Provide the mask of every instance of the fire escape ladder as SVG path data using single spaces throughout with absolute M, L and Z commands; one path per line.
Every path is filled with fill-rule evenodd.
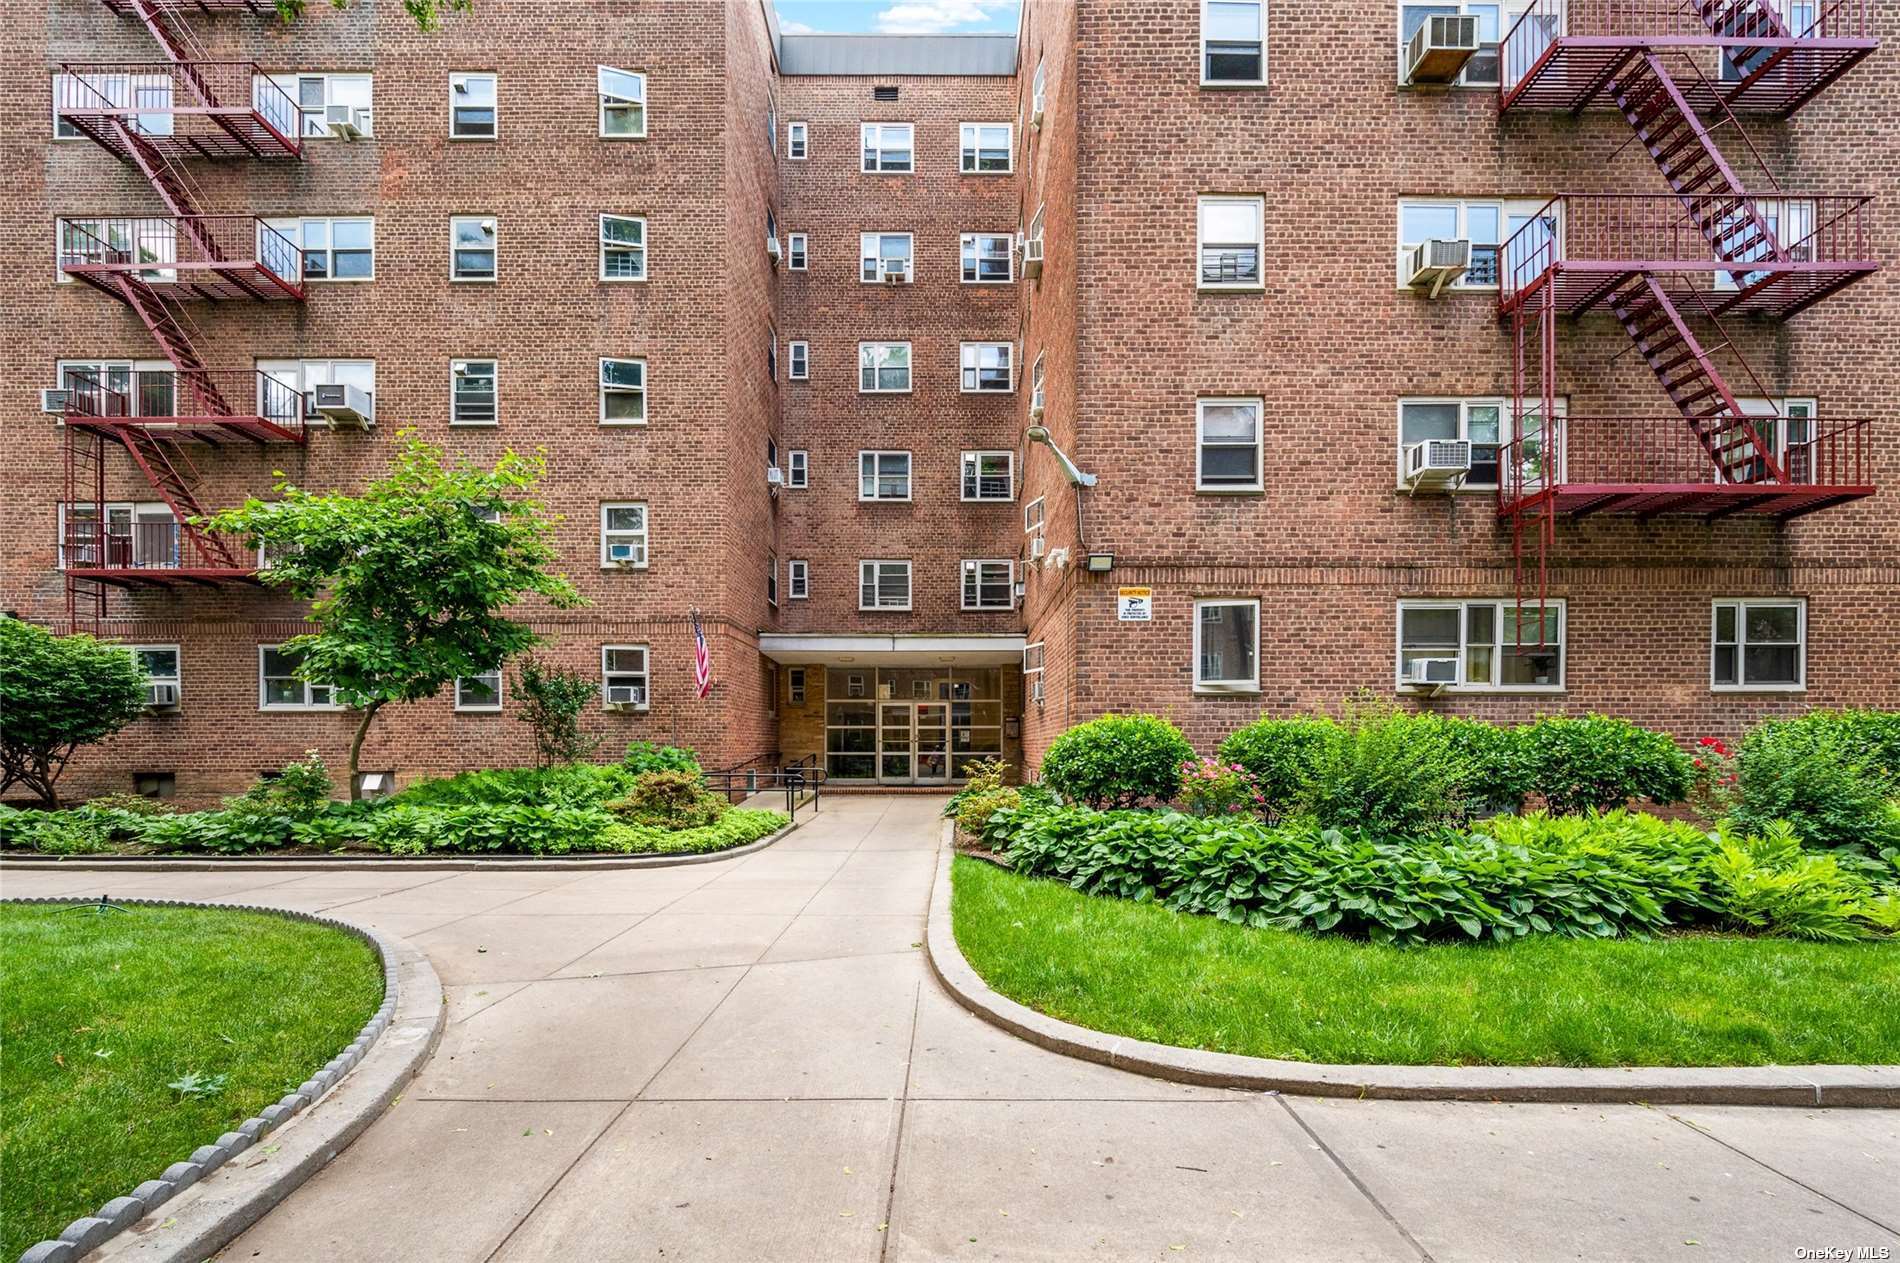
M 58 546 L 61 563 L 67 571 L 67 613 L 71 632 L 99 634 L 107 612 L 107 584 L 72 574 L 70 569 L 85 562 L 87 548 L 97 557 L 103 557 L 105 548 L 104 499 L 104 437 L 94 431 L 68 424 L 65 428 L 66 517 Z M 87 504 L 94 507 L 91 541 L 85 542 L 76 527 L 76 509 Z
M 240 565 L 223 538 L 204 532 L 193 520 L 208 515 L 196 497 L 197 472 L 180 446 L 144 426 L 125 426 L 114 431 L 172 512 L 184 542 L 191 546 L 186 550 L 222 569 L 241 569 Z
M 117 273 L 115 278 L 120 296 L 139 317 L 174 367 L 181 384 L 210 416 L 231 416 L 233 410 L 199 356 L 176 309 L 160 297 L 147 283 L 130 273 Z

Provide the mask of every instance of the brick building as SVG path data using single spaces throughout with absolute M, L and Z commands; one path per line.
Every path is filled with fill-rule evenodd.
M 1063 727 L 1113 708 L 1170 713 L 1202 748 L 1258 713 L 1323 706 L 1358 688 L 1489 718 L 1603 709 L 1692 736 L 1805 705 L 1900 704 L 1900 524 L 1889 508 L 1900 443 L 1880 413 L 1897 375 L 1888 241 L 1895 171 L 1890 9 L 1792 0 L 1230 3 L 1027 0 L 1017 37 L 789 36 L 757 0 L 483 4 L 424 35 L 395 4 L 319 5 L 285 26 L 258 0 L 53 0 L 9 10 L 9 46 L 47 74 L 9 80 L 1 256 L 16 281 L 0 336 L 0 471 L 16 509 L 0 526 L 0 609 L 140 645 L 163 706 L 73 768 L 73 788 L 227 792 L 313 746 L 340 758 L 354 721 L 270 648 L 305 627 L 298 608 L 255 582 L 257 560 L 178 521 L 268 490 L 273 469 L 306 486 L 360 486 L 407 429 L 480 461 L 506 448 L 546 448 L 566 570 L 593 604 L 534 616 L 555 658 L 601 677 L 600 737 L 692 743 L 711 765 L 818 756 L 835 780 L 940 783 L 986 752 L 1031 763 Z M 403 777 L 527 760 L 505 680 L 486 679 L 380 717 L 363 763 Z M 697 610 L 715 659 L 712 695 L 694 696 L 690 615 Z

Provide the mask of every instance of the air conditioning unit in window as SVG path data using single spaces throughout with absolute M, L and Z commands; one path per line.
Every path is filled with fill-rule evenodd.
M 773 236 L 767 236 L 765 246 L 766 252 L 775 266 L 781 260 L 783 251 L 779 240 Z
M 1028 554 L 1031 563 L 1037 562 L 1043 557 L 1046 550 L 1046 539 L 1039 535 L 1032 538 L 1029 542 Z
M 310 409 L 325 418 L 331 430 L 366 430 L 374 425 L 373 395 L 357 386 L 344 384 L 318 384 L 310 392 Z
M 1471 243 L 1468 239 L 1431 239 L 1421 243 L 1410 252 L 1405 271 L 1408 285 L 1416 289 L 1430 283 L 1432 297 L 1436 297 L 1444 286 L 1462 276 L 1470 265 Z
M 1039 707 L 1044 703 L 1045 695 L 1042 677 L 1039 673 L 1031 683 L 1029 690 L 1030 700 Z
M 622 567 L 631 567 L 638 563 L 637 545 L 629 543 L 614 543 L 608 545 L 607 554 L 610 563 Z
M 1410 84 L 1449 84 L 1458 78 L 1468 60 L 1479 50 L 1478 17 L 1449 14 L 1440 14 L 1426 17 L 1409 42 L 1406 52 L 1406 82 Z
M 620 711 L 630 711 L 636 709 L 645 702 L 645 690 L 639 686 L 626 685 L 622 686 L 609 686 L 606 691 L 607 696 L 606 709 Z
M 154 710 L 176 710 L 179 704 L 179 687 L 176 683 L 158 682 L 147 685 L 147 707 Z
M 1431 489 L 1447 488 L 1461 482 L 1469 474 L 1471 465 L 1471 444 L 1464 440 L 1430 439 L 1411 444 L 1405 450 L 1405 481 L 1415 494 L 1420 488 Z
M 1044 242 L 1042 238 L 1026 238 L 1021 241 L 1022 259 L 1023 257 L 1022 271 L 1025 278 L 1039 278 L 1042 272 L 1044 257 Z
M 777 488 L 785 485 L 785 475 L 783 469 L 777 466 L 768 466 L 766 472 L 766 481 L 769 487 Z
M 43 388 L 40 392 L 40 410 L 44 413 L 54 415 L 64 415 L 70 407 L 72 391 L 65 389 L 53 389 Z
M 1458 682 L 1458 659 L 1454 657 L 1439 658 L 1418 658 L 1405 663 L 1401 675 L 1401 683 L 1407 688 L 1435 693 Z
M 907 266 L 899 266 L 893 268 L 887 267 L 882 274 L 881 280 L 887 284 L 906 284 L 909 279 Z
M 367 111 L 339 104 L 325 107 L 324 122 L 331 135 L 342 140 L 350 141 L 360 138 L 368 129 Z

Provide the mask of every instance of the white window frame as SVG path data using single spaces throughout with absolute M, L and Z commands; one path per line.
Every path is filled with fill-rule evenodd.
M 1032 386 L 1030 404 L 1032 414 L 1040 415 L 1039 410 L 1046 409 L 1046 371 L 1045 366 L 1046 352 L 1039 352 L 1032 364 L 1031 382 Z
M 648 109 L 648 79 L 646 73 L 597 63 L 596 70 L 597 119 L 597 138 L 612 140 L 637 140 L 647 138 L 650 128 L 650 119 Z M 607 127 L 608 109 L 613 108 L 624 108 L 636 104 L 639 109 L 639 128 L 635 131 L 609 131 Z M 636 99 L 606 92 L 605 77 L 609 73 L 629 76 L 638 82 L 639 93 Z
M 787 233 L 786 255 L 788 271 L 808 271 L 809 245 L 809 235 L 803 232 Z
M 961 610 L 968 612 L 1006 612 L 1014 609 L 1015 564 L 1013 559 L 999 558 L 966 559 L 962 561 L 960 577 Z M 994 586 L 995 578 L 985 578 L 985 568 L 1000 567 L 1004 568 L 1004 603 L 982 603 L 982 593 L 985 585 Z M 972 587 L 976 598 L 972 602 Z
M 300 703 L 274 703 L 268 701 L 267 680 L 293 678 L 284 676 L 266 677 L 265 672 L 265 656 L 267 652 L 283 652 L 281 644 L 259 644 L 257 658 L 259 711 L 279 712 L 330 712 L 342 710 L 341 704 L 333 701 L 334 691 L 332 687 L 299 680 L 304 700 Z M 324 702 L 311 700 L 319 694 L 325 698 Z
M 492 671 L 466 677 L 457 677 L 454 683 L 454 697 L 453 708 L 454 712 L 487 714 L 500 713 L 504 708 L 504 672 L 498 667 Z M 472 703 L 464 700 L 463 686 L 466 682 L 484 680 L 490 677 L 494 678 L 494 701 L 490 703 Z
M 598 241 L 598 279 L 603 283 L 644 283 L 648 277 L 648 260 L 649 246 L 648 221 L 644 216 L 607 213 L 598 213 L 597 223 Z M 638 270 L 636 275 L 610 275 L 608 264 L 610 252 L 628 254 L 638 259 Z M 637 245 L 608 238 L 607 225 L 609 220 L 638 225 L 639 241 Z
M 182 647 L 176 643 L 139 643 L 126 646 L 134 661 L 145 674 L 146 685 L 171 684 L 177 690 L 180 706 L 183 702 L 182 675 Z M 169 653 L 173 655 L 175 669 L 169 674 L 158 674 L 146 670 L 139 656 L 146 653 Z
M 982 449 L 962 451 L 960 466 L 960 499 L 965 502 L 1005 503 L 1015 499 L 1014 452 L 1008 450 Z M 983 495 L 983 461 L 1000 457 L 1004 464 L 1004 476 L 1009 484 L 1005 495 Z
M 1711 603 L 1709 668 L 1710 690 L 1717 693 L 1802 693 L 1807 689 L 1808 607 L 1807 597 L 1719 597 Z M 1748 607 L 1793 607 L 1797 612 L 1796 662 L 1798 678 L 1796 682 L 1750 683 L 1746 676 L 1746 651 L 1749 646 L 1746 615 Z M 1734 648 L 1737 677 L 1733 683 L 1717 682 L 1715 662 L 1717 649 L 1725 647 Z M 1718 641 L 1718 619 L 1723 608 L 1733 610 L 1735 619 L 1735 640 Z M 1778 647 L 1788 645 L 1786 641 L 1757 642 Z
M 964 122 L 959 124 L 959 174 L 988 176 L 1013 174 L 1014 168 L 1014 123 L 1004 122 Z M 983 169 L 980 165 L 983 152 L 982 130 L 1000 128 L 1005 132 L 1005 142 L 1003 147 L 1004 165 L 1001 169 Z M 978 165 L 966 165 L 972 162 Z
M 807 121 L 787 120 L 786 154 L 787 160 L 802 161 L 808 157 L 809 147 L 809 133 Z
M 376 382 L 376 361 L 371 359 L 322 358 L 318 359 L 284 360 L 257 359 L 253 367 L 262 376 L 305 397 L 305 416 L 314 419 L 317 415 L 311 405 L 311 393 L 316 385 L 339 384 L 339 368 L 358 380 L 340 383 L 348 385 L 357 385 L 370 396 L 373 409 L 377 395 Z M 265 386 L 261 379 L 258 387 L 259 407 L 263 406 Z M 368 385 L 361 385 L 365 371 Z
M 1397 602 L 1394 624 L 1394 682 L 1396 688 L 1406 688 L 1402 681 L 1404 653 L 1403 616 L 1408 609 L 1449 609 L 1458 611 L 1459 644 L 1445 652 L 1458 660 L 1458 682 L 1447 691 L 1463 693 L 1531 694 L 1561 694 L 1567 689 L 1569 620 L 1566 600 L 1551 597 L 1546 603 L 1557 616 L 1557 683 L 1549 684 L 1471 683 L 1467 677 L 1467 662 L 1472 645 L 1469 636 L 1469 608 L 1480 606 L 1493 607 L 1492 680 L 1499 680 L 1506 647 L 1503 635 L 1506 617 L 1517 610 L 1514 598 L 1489 598 L 1404 599 Z M 1526 602 L 1526 617 L 1534 617 L 1535 603 Z
M 859 502 L 901 503 L 913 500 L 915 463 L 911 451 L 894 449 L 859 449 Z M 884 477 L 880 467 L 884 457 L 903 457 L 905 467 L 903 476 L 904 494 L 898 496 L 881 494 L 878 489 Z M 869 478 L 872 494 L 865 494 L 867 478 L 867 463 L 869 467 Z
M 914 232 L 860 232 L 859 279 L 862 284 L 885 284 L 892 271 L 881 249 L 884 238 L 903 238 L 907 245 L 907 251 L 903 261 L 902 275 L 904 284 L 914 283 L 916 258 Z
M 915 174 L 917 170 L 915 124 L 911 122 L 885 121 L 861 121 L 859 154 L 861 173 L 906 175 Z M 910 139 L 907 148 L 910 155 L 908 165 L 901 167 L 888 167 L 884 165 L 884 142 L 883 131 L 887 128 L 902 128 Z
M 787 379 L 797 381 L 808 380 L 810 368 L 809 343 L 804 340 L 793 340 L 787 343 Z
M 1016 277 L 1015 260 L 1015 242 L 1012 234 L 1007 232 L 966 232 L 959 235 L 959 267 L 960 283 L 975 285 L 1005 285 L 1013 283 Z M 1002 241 L 1005 246 L 1003 257 L 1006 264 L 1006 275 L 1002 278 L 985 278 L 981 275 L 983 258 L 988 257 L 981 252 L 981 244 L 985 241 Z
M 498 141 L 499 127 L 499 73 L 491 71 L 471 71 L 467 72 L 451 72 L 449 76 L 449 94 L 448 98 L 449 116 L 448 136 L 452 141 Z M 488 133 L 457 131 L 456 108 L 456 95 L 459 82 L 488 79 L 493 100 L 489 107 L 493 115 Z
M 1407 446 L 1404 431 L 1405 409 L 1410 405 L 1455 405 L 1459 406 L 1457 441 L 1470 442 L 1470 413 L 1473 408 L 1499 408 L 1499 479 L 1504 477 L 1503 461 L 1519 430 L 1519 418 L 1512 413 L 1510 399 L 1498 396 L 1403 396 L 1397 400 L 1395 411 L 1395 489 L 1409 490 L 1405 480 L 1405 450 Z M 1567 427 L 1567 396 L 1558 396 L 1555 401 L 1557 448 L 1553 460 L 1545 460 L 1546 477 L 1553 467 L 1561 476 Z M 1454 493 L 1492 494 L 1497 490 L 1498 482 L 1473 482 L 1466 478 L 1454 488 Z M 1526 477 L 1523 485 L 1533 486 L 1542 481 L 1541 477 Z
M 1046 59 L 1039 57 L 1037 65 L 1032 77 L 1031 92 L 1031 103 L 1032 117 L 1039 117 L 1045 114 L 1047 99 L 1047 80 Z
M 1045 497 L 1039 496 L 1026 502 L 1023 507 L 1024 533 L 1032 535 L 1042 533 L 1046 527 Z
M 1003 341 L 965 341 L 960 344 L 960 393 L 970 394 L 1003 395 L 1016 393 L 1016 358 L 1014 343 Z M 1002 352 L 1008 377 L 1006 386 L 999 388 L 981 386 L 982 376 L 986 366 L 981 363 L 984 351 Z M 971 385 L 973 379 L 977 384 Z
M 616 679 L 626 683 L 637 679 L 641 699 L 634 704 L 636 711 L 650 710 L 652 693 L 650 646 L 641 644 L 602 644 L 601 649 L 601 698 L 603 709 L 609 704 L 608 690 Z M 610 654 L 631 652 L 640 654 L 640 670 L 610 670 Z
M 1266 0 L 1221 0 L 1219 2 L 1252 3 L 1259 13 L 1260 76 L 1256 79 L 1210 79 L 1207 74 L 1208 34 L 1208 6 L 1217 0 L 1201 0 L 1197 76 L 1202 88 L 1253 88 L 1264 87 L 1268 80 L 1269 15 Z
M 651 540 L 651 510 L 647 502 L 603 502 L 600 507 L 599 522 L 599 563 L 602 570 L 632 569 L 643 570 L 649 568 Z M 638 509 L 640 513 L 640 526 L 638 530 L 627 528 L 609 529 L 610 511 Z M 610 548 L 615 545 L 633 545 L 637 550 L 636 558 L 630 562 L 621 562 L 610 559 Z
M 450 217 L 450 235 L 449 250 L 450 262 L 449 277 L 452 283 L 467 284 L 496 284 L 499 276 L 498 217 L 491 215 L 457 215 Z M 461 275 L 458 255 L 465 250 L 478 253 L 485 251 L 491 258 L 490 271 L 484 275 Z M 458 233 L 461 226 L 473 224 L 486 229 L 491 243 L 486 246 L 463 247 L 459 242 Z
M 304 275 L 300 278 L 301 283 L 340 284 L 368 283 L 376 279 L 376 229 L 374 216 L 347 215 L 343 216 L 313 216 L 267 219 L 264 224 L 289 240 L 301 253 L 304 260 Z M 369 230 L 369 274 L 362 276 L 340 277 L 335 274 L 336 232 L 338 225 L 366 224 Z M 305 245 L 306 230 L 313 225 L 323 225 L 325 245 L 313 249 Z M 321 255 L 326 261 L 325 274 L 313 276 L 309 270 L 309 260 L 312 255 Z M 348 247 L 348 253 L 364 253 L 361 247 Z
M 93 109 L 101 98 L 115 111 L 131 112 L 141 133 L 153 136 L 175 135 L 177 103 L 173 72 L 168 69 L 152 73 L 88 73 L 83 76 L 58 71 L 52 75 L 53 140 L 57 141 L 90 140 L 83 132 L 68 125 L 62 113 L 62 105 Z M 285 95 L 294 103 L 298 93 L 289 90 Z
M 804 600 L 810 598 L 809 562 L 802 559 L 792 559 L 787 562 L 787 598 L 791 600 Z
M 645 426 L 650 418 L 648 395 L 650 388 L 650 378 L 647 371 L 647 360 L 643 357 L 600 357 L 597 390 L 599 397 L 599 425 L 610 427 Z M 609 393 L 637 395 L 640 401 L 640 415 L 636 418 L 608 418 L 606 404 Z M 615 386 L 610 390 L 605 378 L 607 364 L 637 364 L 640 368 L 640 383 L 638 387 Z
M 493 357 L 454 358 L 450 362 L 450 403 L 449 424 L 456 428 L 491 428 L 499 425 L 499 361 Z M 470 376 L 467 370 L 474 365 L 487 365 L 487 375 L 492 384 L 491 416 L 486 420 L 458 420 L 458 390 L 461 382 Z
M 1204 397 L 1196 399 L 1196 439 L 1194 452 L 1196 492 L 1212 494 L 1247 494 L 1263 492 L 1264 435 L 1265 401 L 1259 397 Z M 1219 482 L 1209 484 L 1204 480 L 1203 451 L 1208 444 L 1205 424 L 1208 406 L 1225 407 L 1231 406 L 1252 407 L 1255 420 L 1253 478 L 1246 484 Z M 1217 446 L 1238 447 L 1237 443 L 1223 442 Z
M 769 607 L 776 608 L 779 604 L 779 583 L 778 560 L 775 553 L 768 552 L 767 557 L 766 590 L 766 599 Z
M 136 502 L 115 500 L 101 505 L 94 501 L 86 500 L 73 503 L 62 502 L 58 505 L 59 567 L 64 570 L 74 563 L 86 568 L 101 566 L 106 555 L 102 544 L 115 525 L 130 532 L 130 545 L 134 565 L 163 564 L 176 567 L 182 547 L 182 529 L 173 510 L 163 501 Z M 83 558 L 75 563 L 66 554 L 70 522 L 92 522 L 96 524 L 90 559 Z M 154 551 L 144 547 L 149 537 L 135 529 L 140 525 L 173 526 L 168 546 Z M 97 514 L 102 509 L 105 516 L 102 524 Z
M 1205 291 L 1263 291 L 1266 273 L 1264 196 L 1248 194 L 1201 194 L 1196 197 L 1196 224 L 1194 270 L 1197 290 Z M 1205 212 L 1209 206 L 1246 205 L 1255 211 L 1256 238 L 1250 243 L 1254 247 L 1256 280 L 1209 281 L 1204 278 L 1203 253 L 1207 244 L 1205 230 Z
M 330 140 L 335 138 L 329 130 L 326 119 L 328 107 L 335 103 L 351 105 L 353 124 L 360 113 L 367 113 L 368 126 L 359 128 L 364 138 L 373 138 L 375 134 L 374 74 L 366 71 L 328 72 L 311 71 L 276 73 L 258 77 L 267 79 L 299 107 L 303 122 L 303 140 Z M 338 83 L 359 80 L 368 85 L 369 105 L 361 105 L 335 100 L 335 88 Z M 301 88 L 306 81 L 321 82 L 322 103 L 315 106 L 305 105 Z
M 1490 7 L 1498 10 L 1497 36 L 1493 41 L 1480 41 L 1480 53 L 1488 42 L 1498 63 L 1500 78 L 1502 73 L 1502 52 L 1504 39 L 1535 0 L 1416 0 L 1416 7 L 1456 9 L 1459 15 L 1470 16 L 1473 8 Z M 1395 7 L 1395 30 L 1397 38 L 1396 65 L 1397 82 L 1402 86 L 1407 86 L 1405 61 L 1410 41 L 1404 30 L 1404 12 L 1408 0 L 1401 0 Z M 1496 92 L 1500 86 L 1497 78 L 1488 81 L 1467 79 L 1468 65 L 1451 84 L 1434 84 L 1428 86 Z M 1562 6 L 1558 6 L 1556 11 L 1561 18 Z
M 1496 210 L 1499 240 L 1494 243 L 1473 243 L 1474 256 L 1479 248 L 1495 248 L 1494 273 L 1497 279 L 1488 284 L 1469 281 L 1466 273 L 1446 287 L 1462 292 L 1490 293 L 1498 291 L 1506 267 L 1505 246 L 1515 234 L 1510 222 L 1512 214 L 1532 216 L 1542 211 L 1556 220 L 1558 251 L 1561 258 L 1561 206 L 1547 206 L 1547 200 L 1492 197 L 1474 197 L 1470 198 L 1407 196 L 1398 199 L 1395 206 L 1395 283 L 1400 290 L 1410 291 L 1405 269 L 1411 253 L 1423 241 L 1405 239 L 1405 214 L 1408 209 L 1456 209 L 1456 237 L 1471 240 L 1470 215 L 1473 208 Z
M 908 341 L 885 342 L 863 341 L 858 344 L 858 386 L 860 394 L 911 394 L 914 389 L 915 368 L 912 344 Z M 865 357 L 868 349 L 874 356 L 893 347 L 904 347 L 906 363 L 904 370 L 906 374 L 905 385 L 901 387 L 885 387 L 878 383 L 882 367 L 874 360 L 870 366 L 873 370 L 872 387 L 868 389 L 864 386 Z
M 1192 691 L 1198 694 L 1256 693 L 1260 691 L 1259 677 L 1260 659 L 1260 617 L 1261 603 L 1258 598 L 1224 597 L 1197 598 L 1193 603 L 1192 628 Z M 1250 678 L 1202 679 L 1202 652 L 1203 610 L 1216 607 L 1223 608 L 1245 607 L 1252 613 L 1253 643 L 1251 656 L 1253 672 Z
M 1045 668 L 1045 644 L 1041 640 L 1024 645 L 1021 671 L 1025 676 L 1042 673 Z
M 1738 395 L 1736 400 L 1745 418 L 1760 431 L 1762 422 L 1772 422 L 1772 439 L 1767 445 L 1776 461 L 1792 480 L 1796 471 L 1789 469 L 1790 422 L 1798 422 L 1804 426 L 1807 437 L 1795 446 L 1810 446 L 1819 434 L 1818 398 L 1812 396 L 1790 396 L 1771 398 Z M 1748 452 L 1737 452 L 1730 458 L 1738 462 L 1752 458 Z M 1813 463 L 1810 459 L 1808 474 L 1813 475 Z
M 787 487 L 791 489 L 806 489 L 809 485 L 809 452 L 804 449 L 793 449 L 787 453 Z
M 914 607 L 914 573 L 911 561 L 896 559 L 861 559 L 859 563 L 859 600 L 858 607 L 861 612 L 908 612 Z M 902 605 L 878 603 L 865 605 L 864 594 L 867 572 L 870 577 L 874 601 L 878 600 L 884 567 L 901 567 L 905 580 L 905 599 Z

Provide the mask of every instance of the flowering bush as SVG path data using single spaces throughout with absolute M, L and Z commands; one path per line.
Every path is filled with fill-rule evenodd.
M 1266 800 L 1248 772 L 1238 763 L 1222 763 L 1217 760 L 1204 757 L 1198 760 L 1183 761 L 1180 768 L 1181 778 L 1180 801 L 1190 814 L 1202 817 L 1220 816 L 1244 812 L 1259 812 L 1266 808 Z
M 1713 822 L 1725 818 L 1733 808 L 1739 796 L 1739 779 L 1734 751 L 1719 738 L 1706 736 L 1698 740 L 1692 756 L 1692 783 L 1689 800 L 1694 810 L 1703 818 Z

